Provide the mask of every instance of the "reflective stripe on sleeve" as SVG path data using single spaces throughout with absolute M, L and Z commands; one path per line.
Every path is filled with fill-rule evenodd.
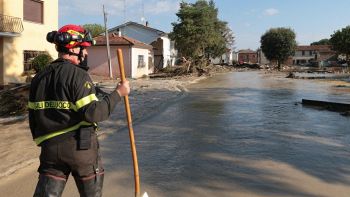
M 87 105 L 94 101 L 98 101 L 98 99 L 95 94 L 91 94 L 87 96 L 80 99 L 81 100 L 76 101 L 76 109 L 78 110 L 86 105 Z
M 38 145 L 44 141 L 57 136 L 60 135 L 65 134 L 65 133 L 79 129 L 82 126 L 86 126 L 93 125 L 96 123 L 91 123 L 84 121 L 81 122 L 71 127 L 58 131 L 42 136 L 39 137 L 34 139 L 35 143 Z
M 71 109 L 75 111 L 77 111 L 77 110 L 76 106 L 72 103 L 68 101 L 40 101 L 38 102 L 28 102 L 28 108 L 31 109 L 35 110 L 50 109 L 64 109 L 68 110 Z

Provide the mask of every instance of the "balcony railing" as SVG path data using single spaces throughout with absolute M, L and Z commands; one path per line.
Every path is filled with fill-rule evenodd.
M 17 33 L 17 34 L 22 32 L 23 30 L 23 24 L 21 18 L 4 15 L 1 15 L 0 13 L 0 33 L 3 32 L 13 33 Z

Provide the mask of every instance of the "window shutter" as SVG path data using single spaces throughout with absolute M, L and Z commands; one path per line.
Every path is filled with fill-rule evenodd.
M 24 20 L 43 24 L 43 2 L 38 0 L 24 0 L 24 9 L 23 18 Z

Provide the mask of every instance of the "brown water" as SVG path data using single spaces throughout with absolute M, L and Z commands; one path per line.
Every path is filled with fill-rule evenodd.
M 148 191 L 150 197 L 161 196 L 185 197 L 190 196 L 289 196 L 323 197 L 328 196 L 350 196 L 350 119 L 333 112 L 304 107 L 300 103 L 302 98 L 345 102 L 350 100 L 350 90 L 333 88 L 325 83 L 313 81 L 286 79 L 282 76 L 265 75 L 258 72 L 245 72 L 221 75 L 192 86 L 186 98 L 170 105 L 161 113 L 134 126 L 135 135 L 139 159 L 142 191 Z M 109 136 L 102 143 L 103 155 L 107 172 L 106 196 L 114 192 L 118 196 L 132 196 L 133 186 L 130 150 L 127 130 Z M 116 179 L 117 175 L 123 175 L 124 179 Z

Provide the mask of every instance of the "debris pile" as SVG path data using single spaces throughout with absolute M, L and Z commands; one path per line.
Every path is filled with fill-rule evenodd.
M 19 94 L 14 91 L 5 91 L 0 94 L 0 117 L 7 117 L 12 116 L 23 115 L 27 110 L 28 96 L 24 96 L 23 94 Z
M 28 83 L 24 84 L 16 84 L 8 85 L 4 90 L 0 91 L 0 117 L 6 118 L 6 117 L 22 115 L 26 113 L 27 113 L 27 108 L 29 93 L 30 85 L 31 84 Z

